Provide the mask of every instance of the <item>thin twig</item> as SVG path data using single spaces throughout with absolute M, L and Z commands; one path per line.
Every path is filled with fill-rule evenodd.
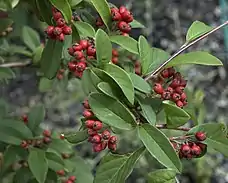
M 157 73 L 161 71 L 169 62 L 180 54 L 185 51 L 190 47 L 207 37 L 211 34 L 225 26 L 228 25 L 228 21 L 224 22 L 226 23 L 221 24 L 221 25 L 216 27 L 207 33 L 204 34 L 198 38 L 193 41 L 183 45 L 179 50 L 175 52 L 172 56 L 156 69 L 154 72 L 149 75 L 145 77 L 145 81 L 147 81 L 154 77 Z
M 22 67 L 26 67 L 31 65 L 32 63 L 30 60 L 29 61 L 21 62 L 9 62 L 11 63 L 0 64 L 0 67 L 9 68 Z
M 183 131 L 189 131 L 190 129 L 191 128 L 183 127 L 178 127 L 176 128 L 168 127 L 167 124 L 159 124 L 155 126 L 160 129 L 169 129 Z

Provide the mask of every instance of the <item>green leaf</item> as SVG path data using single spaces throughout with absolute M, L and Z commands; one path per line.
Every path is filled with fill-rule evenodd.
M 56 171 L 65 169 L 64 168 L 64 162 L 61 156 L 56 153 L 52 152 L 46 152 L 46 158 L 48 163 L 48 167 L 53 170 Z
M 123 36 L 117 35 L 113 36 L 110 36 L 111 43 L 112 42 L 118 44 L 118 45 L 132 53 L 137 54 L 139 54 L 138 48 L 137 41 L 130 37 Z
M 89 24 L 85 22 L 75 21 L 73 23 L 74 27 L 75 26 L 79 33 L 81 37 L 90 37 L 94 38 L 95 36 L 95 31 L 93 27 Z
M 33 64 L 38 64 L 40 62 L 42 55 L 42 54 L 44 47 L 42 46 L 40 46 L 36 48 L 33 55 Z
M 13 183 L 28 183 L 29 179 L 30 181 L 33 176 L 30 170 L 29 169 L 29 168 L 22 167 L 22 169 L 21 167 L 18 171 L 17 170 L 15 175 L 14 178 Z
M 134 104 L 134 87 L 131 79 L 127 73 L 121 68 L 120 67 L 113 64 L 105 64 L 103 67 L 104 70 L 116 83 L 119 86 L 126 97 L 131 104 Z
M 68 24 L 69 22 L 70 24 L 72 17 L 72 12 L 71 7 L 68 0 L 60 0 L 62 1 L 56 0 L 49 0 L 53 6 L 54 6 L 63 14 L 64 18 Z
M 136 89 L 144 93 L 150 94 L 152 91 L 151 86 L 141 77 L 133 73 L 129 73 L 129 75 L 133 83 L 135 89 Z
M 60 66 L 61 62 L 62 51 L 63 47 L 63 43 L 59 41 L 53 40 L 48 40 L 47 44 L 44 49 L 42 54 L 41 61 L 41 71 L 44 73 L 45 77 L 49 78 L 50 79 L 54 78 Z
M 32 148 L 34 149 L 30 149 L 30 152 L 28 158 L 28 164 L 31 171 L 34 176 L 38 182 L 39 183 L 43 183 L 45 182 L 48 170 L 48 164 L 47 160 L 45 156 L 45 151 L 38 149 Z
M 52 18 L 51 3 L 49 1 L 45 0 L 36 0 L 36 6 L 38 10 L 39 15 L 40 14 L 42 18 L 47 24 L 52 25 Z
M 96 54 L 96 58 L 97 58 L 99 64 L 101 65 L 105 63 L 109 63 L 111 61 L 112 57 L 112 45 L 110 41 L 109 36 L 101 29 L 99 29 L 96 34 L 95 37 Z
M 5 31 L 8 27 L 12 25 L 13 21 L 12 19 L 6 18 L 1 18 L 0 31 L 1 33 Z
M 0 99 L 0 118 L 7 116 L 7 114 L 9 111 L 9 106 L 7 102 L 5 102 L 7 101 L 1 98 Z
M 10 68 L 6 68 L 0 67 L 0 81 L 11 79 L 15 78 L 15 74 L 14 73 Z
M 145 150 L 144 146 L 136 151 L 127 155 L 108 154 L 108 155 L 104 157 L 99 166 L 96 172 L 94 183 L 121 183 L 125 182 L 127 178 L 131 173 L 137 161 L 145 151 Z
M 80 131 L 72 133 L 65 135 L 65 139 L 69 142 L 73 144 L 78 144 L 86 140 L 87 138 L 88 140 L 88 134 L 87 130 L 83 130 L 85 131 Z
M 70 0 L 70 6 L 73 7 L 77 6 L 78 4 L 82 2 L 82 0 Z
M 39 91 L 42 92 L 46 92 L 51 90 L 53 85 L 54 80 L 50 80 L 44 77 L 43 76 L 40 80 L 39 85 Z
M 98 87 L 100 91 L 109 96 L 114 98 L 118 99 L 118 93 L 117 95 L 116 91 L 109 83 L 105 82 L 102 82 L 98 84 Z
M 172 170 L 166 169 L 162 169 L 155 171 L 148 174 L 148 183 L 176 183 L 175 176 L 176 176 L 176 172 Z
M 173 148 L 170 142 L 166 136 L 159 130 L 155 127 L 148 124 L 145 124 L 141 126 L 138 128 L 139 139 L 140 138 L 147 149 L 154 158 L 155 158 L 162 164 L 166 167 L 174 170 L 178 172 L 181 172 L 182 168 L 182 166 L 179 158 Z
M 217 66 L 223 65 L 221 61 L 217 58 L 207 52 L 199 51 L 194 51 L 196 52 L 185 53 L 187 54 L 182 54 L 178 56 L 171 61 L 167 65 L 167 67 L 180 65 L 189 64 L 195 64 Z
M 80 41 L 80 37 L 78 29 L 74 26 L 72 26 L 72 42 L 79 42 Z M 68 37 L 69 37 L 69 36 L 68 35 Z
M 34 30 L 28 26 L 23 26 L 22 31 L 22 39 L 26 46 L 33 51 L 35 51 L 38 46 L 40 46 L 40 41 L 39 34 Z
M 117 100 L 115 99 L 100 93 L 92 93 L 88 98 L 90 106 L 93 112 L 99 120 L 100 120 L 104 123 L 117 128 L 119 129 L 130 130 L 136 125 L 134 116 L 131 113 L 124 105 Z
M 191 118 L 187 112 L 186 112 L 182 109 L 178 107 L 174 104 L 172 104 L 168 101 L 163 101 L 163 104 L 166 117 L 167 121 L 168 128 L 169 127 L 178 127 L 183 125 L 188 122 L 189 119 Z
M 155 125 L 156 123 L 156 115 L 151 105 L 151 101 L 149 100 L 146 99 L 148 98 L 144 98 L 138 95 L 136 98 L 139 103 L 140 106 L 142 110 L 142 114 L 145 118 L 151 125 Z
M 68 153 L 66 154 L 70 153 L 69 154 L 73 152 L 72 149 L 72 147 L 70 143 L 68 143 L 68 141 L 60 139 L 52 139 L 52 143 L 49 145 L 49 149 L 61 154 L 62 153 Z
M 106 0 L 91 0 L 91 2 L 99 14 L 104 23 L 109 30 L 109 25 L 111 22 L 111 14 L 109 6 Z
M 227 157 L 228 157 L 228 142 L 227 137 L 221 136 L 219 137 L 207 138 L 205 142 L 209 147 L 214 149 L 221 153 Z
M 134 20 L 130 23 L 131 27 L 132 28 L 145 28 L 145 26 L 136 20 Z
M 188 42 L 192 41 L 206 33 L 212 30 L 213 28 L 207 25 L 202 22 L 199 21 L 195 21 L 195 23 L 194 21 L 188 30 L 186 37 L 186 42 Z
M 39 126 L 41 122 L 43 122 L 45 115 L 45 109 L 43 105 L 37 105 L 31 109 L 29 113 L 28 118 L 29 123 L 27 124 L 29 128 L 30 128 L 32 132 L 35 132 Z

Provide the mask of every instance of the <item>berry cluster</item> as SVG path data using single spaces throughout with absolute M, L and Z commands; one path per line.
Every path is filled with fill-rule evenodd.
M 76 176 L 69 176 L 71 177 L 64 178 L 62 181 L 62 183 L 74 183 L 76 180 Z M 63 170 L 59 170 L 55 172 L 58 174 L 56 175 L 62 176 L 60 177 L 65 176 L 65 171 Z
M 116 7 L 111 8 L 111 15 L 113 22 L 113 26 L 112 30 L 115 31 L 119 31 L 121 35 L 128 36 L 131 30 L 131 25 L 128 23 L 131 23 L 133 20 L 133 16 L 131 12 L 124 6 L 119 7 L 121 8 L 114 8 Z M 96 21 L 96 25 L 99 27 L 103 26 L 104 24 L 101 18 L 99 16 Z
M 117 137 L 115 136 L 111 136 L 111 135 L 110 131 L 106 129 L 102 131 L 103 125 L 101 121 L 92 119 L 88 119 L 94 117 L 94 115 L 90 108 L 88 101 L 89 100 L 85 100 L 83 104 L 85 109 L 83 113 L 83 115 L 87 120 L 86 119 L 85 126 L 87 127 L 89 136 L 88 141 L 92 143 L 93 145 L 93 151 L 95 152 L 99 152 L 103 150 L 108 146 L 109 149 L 113 151 L 115 151 L 117 147 Z
M 118 64 L 118 57 L 119 55 L 118 50 L 114 49 L 112 49 L 112 63 L 114 64 Z
M 87 60 L 91 60 L 96 58 L 96 50 L 95 45 L 93 40 L 89 39 L 90 40 L 85 39 L 81 39 L 79 43 L 75 43 L 72 47 L 68 48 L 68 52 L 72 57 L 73 55 L 74 59 L 68 63 L 68 69 L 77 77 L 81 78 L 83 74 L 83 71 L 86 69 L 87 65 Z
M 172 67 L 165 69 L 160 73 L 160 75 L 155 83 L 153 88 L 155 92 L 155 93 L 160 94 L 162 99 L 165 100 L 171 100 L 176 103 L 177 106 L 181 108 L 186 105 L 187 105 L 187 96 L 184 90 L 187 84 L 187 82 L 182 76 L 180 72 L 176 72 L 174 68 Z
M 55 40 L 64 41 L 65 37 L 65 35 L 70 35 L 72 34 L 72 30 L 70 26 L 67 25 L 65 20 L 64 20 L 63 16 L 60 11 L 53 7 L 52 10 L 53 19 L 55 20 L 56 26 L 48 26 L 45 31 L 49 38 Z
M 13 29 L 10 25 L 9 27 L 4 30 L 4 31 L 0 33 L 0 36 L 5 37 L 3 36 L 7 36 L 11 31 L 12 33 Z

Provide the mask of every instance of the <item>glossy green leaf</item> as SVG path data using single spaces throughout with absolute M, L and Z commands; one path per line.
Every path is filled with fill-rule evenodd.
M 80 131 L 72 133 L 65 135 L 65 139 L 69 142 L 73 144 L 78 144 L 86 140 L 87 138 L 88 140 L 88 134 L 87 130 L 83 130 L 85 131 Z
M 131 79 L 127 73 L 121 68 L 120 67 L 113 64 L 105 64 L 103 67 L 104 71 L 116 82 L 121 89 L 124 94 L 128 100 L 131 104 L 134 104 L 134 87 Z
M 60 66 L 62 53 L 63 45 L 63 43 L 59 41 L 53 40 L 48 40 L 48 41 L 43 51 L 41 59 L 41 70 L 47 78 L 51 79 L 55 77 L 58 70 Z
M 124 105 L 117 100 L 108 96 L 104 94 L 98 93 L 92 93 L 88 98 L 90 106 L 96 117 L 104 123 L 117 128 L 119 129 L 130 130 L 136 125 L 134 116 L 131 113 Z
M 172 170 L 166 169 L 159 169 L 161 170 L 157 170 L 148 174 L 148 183 L 176 183 L 175 176 L 176 176 L 176 172 Z
M 39 34 L 33 29 L 28 26 L 23 26 L 22 31 L 22 39 L 26 46 L 33 51 L 35 51 L 38 46 L 40 46 L 40 41 Z
M 28 121 L 29 121 L 27 125 L 28 125 L 28 126 L 31 130 L 31 131 L 35 132 L 39 126 L 42 121 L 43 123 L 43 121 L 45 117 L 45 109 L 43 105 L 36 105 L 35 107 L 31 108 L 29 113 L 28 116 Z
M 194 40 L 204 34 L 212 30 L 213 28 L 207 25 L 202 22 L 198 21 L 195 21 L 195 23 L 194 21 L 188 30 L 186 37 L 186 42 L 189 42 Z
M 71 7 L 68 0 L 49 0 L 53 6 L 57 8 L 63 15 L 65 19 L 68 23 L 70 23 L 72 18 L 72 12 Z
M 8 18 L 1 18 L 0 31 L 1 33 L 5 31 L 8 27 L 12 25 L 13 21 L 12 19 Z
M 101 29 L 99 29 L 96 34 L 95 37 L 96 56 L 97 59 L 99 64 L 101 65 L 105 63 L 109 63 L 111 61 L 112 55 L 112 45 L 110 41 L 109 36 Z
M 29 169 L 29 168 L 22 167 L 22 169 L 21 167 L 18 171 L 17 170 L 15 175 L 14 178 L 13 183 L 28 183 L 29 179 L 30 181 L 33 176 L 30 170 Z
M 50 80 L 44 77 L 43 76 L 40 80 L 39 84 L 39 88 L 38 86 L 40 92 L 46 92 L 51 90 L 53 85 L 54 80 Z
M 148 100 L 146 99 L 148 98 L 144 98 L 138 95 L 136 98 L 139 103 L 140 106 L 142 110 L 142 114 L 145 118 L 151 125 L 155 125 L 156 123 L 156 113 L 155 113 L 153 108 L 152 107 L 150 102 L 152 101 Z
M 136 20 L 134 20 L 130 23 L 131 27 L 132 28 L 145 28 L 145 26 Z
M 42 54 L 44 47 L 42 46 L 40 46 L 36 48 L 33 55 L 33 61 L 32 59 L 33 63 L 34 64 L 38 64 L 40 62 L 42 55 Z
M 72 26 L 72 41 L 73 43 L 78 42 L 80 41 L 80 37 L 78 29 L 74 26 Z
M 174 170 L 178 172 L 181 172 L 182 168 L 182 166 L 179 158 L 173 148 L 170 142 L 166 136 L 159 130 L 155 127 L 150 125 L 151 124 L 142 124 L 138 129 L 139 138 L 140 138 L 147 149 L 153 157 L 157 159 L 160 163 L 166 167 Z
M 207 138 L 205 142 L 209 147 L 214 149 L 221 153 L 227 157 L 228 157 L 228 141 L 227 137 L 223 136 L 221 136 L 219 137 Z
M 189 119 L 191 118 L 189 114 L 182 109 L 178 107 L 174 104 L 173 104 L 168 101 L 163 101 L 163 104 L 166 117 L 167 121 L 168 128 L 169 127 L 178 127 L 183 125 L 188 122 Z
M 76 6 L 84 0 L 70 0 L 70 3 L 71 7 L 75 7 Z
M 116 91 L 109 83 L 105 82 L 102 82 L 98 84 L 98 86 L 99 90 L 103 92 L 105 94 L 111 97 L 118 99 L 118 95 Z
M 72 149 L 72 145 L 66 140 L 56 139 L 52 139 L 52 143 L 49 146 L 49 150 L 52 150 L 50 151 L 54 150 L 56 152 L 62 154 L 60 153 L 65 153 L 69 154 L 73 152 Z
M 175 58 L 167 64 L 167 67 L 180 65 L 189 64 L 196 64 L 203 65 L 214 66 L 218 66 L 223 65 L 221 61 L 217 58 L 207 52 L 199 51 L 194 51 L 196 52 L 192 52 L 180 55 Z
M 45 21 L 47 24 L 52 25 L 52 18 L 51 3 L 49 1 L 45 0 L 35 0 L 36 2 L 36 6 L 38 10 L 38 12 L 41 16 L 44 22 Z
M 145 148 L 143 147 L 134 152 L 127 155 L 123 155 L 109 154 L 103 158 L 96 172 L 94 183 L 124 183 L 133 170 L 134 167 L 137 161 L 145 151 Z
M 91 2 L 99 14 L 104 23 L 109 30 L 109 25 L 111 21 L 111 14 L 109 6 L 106 0 L 91 0 Z
M 53 170 L 56 171 L 65 169 L 64 168 L 64 162 L 61 156 L 56 153 L 52 152 L 46 152 L 46 154 L 45 155 L 48 163 L 48 167 Z
M 48 170 L 48 164 L 47 160 L 45 156 L 45 151 L 38 149 L 32 148 L 34 149 L 30 149 L 29 157 L 28 158 L 28 162 L 29 168 L 31 171 L 33 175 L 39 183 L 43 183 L 45 182 Z
M 95 31 L 93 27 L 89 24 L 85 22 L 76 21 L 72 24 L 75 26 L 79 33 L 81 37 L 90 37 L 94 38 L 95 36 Z
M 1 98 L 0 99 L 0 118 L 5 117 L 6 117 L 9 111 L 9 106 L 6 100 Z
M 148 94 L 152 92 L 151 86 L 141 77 L 133 73 L 129 73 L 129 75 L 133 83 L 135 89 L 136 89 L 144 93 L 147 93 Z
M 137 54 L 139 54 L 138 48 L 137 41 L 130 37 L 124 36 L 116 35 L 114 36 L 110 36 L 110 38 L 111 42 L 115 43 L 125 49 L 132 53 Z
M 0 67 L 0 81 L 11 79 L 15 78 L 15 74 L 14 73 L 10 68 L 6 68 Z

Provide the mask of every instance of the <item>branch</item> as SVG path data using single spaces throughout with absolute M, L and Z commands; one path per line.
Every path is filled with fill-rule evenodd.
M 28 60 L 30 61 L 20 62 L 14 62 L 2 64 L 0 64 L 0 69 L 1 67 L 8 68 L 23 67 L 26 67 L 31 65 L 32 63 L 32 61 Z
M 228 21 L 224 22 L 226 23 L 221 24 L 221 25 L 216 27 L 207 33 L 204 34 L 198 38 L 193 41 L 188 43 L 181 46 L 179 50 L 175 52 L 172 56 L 161 65 L 152 73 L 149 75 L 145 77 L 145 81 L 147 81 L 154 77 L 157 73 L 158 73 L 172 60 L 180 54 L 185 51 L 190 47 L 207 37 L 211 34 L 225 26 L 228 25 Z
M 190 129 L 191 128 L 183 127 L 171 128 L 173 127 L 169 128 L 171 127 L 167 127 L 167 124 L 159 124 L 155 126 L 160 129 L 169 129 L 183 131 L 189 131 Z

